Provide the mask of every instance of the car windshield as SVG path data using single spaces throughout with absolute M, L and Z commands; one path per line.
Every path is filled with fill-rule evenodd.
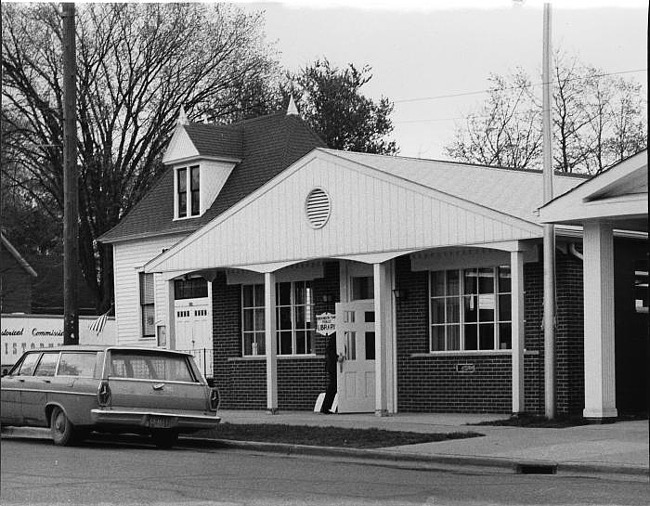
M 109 373 L 111 377 L 167 381 L 196 382 L 185 356 L 158 353 L 153 351 L 112 350 L 110 354 Z

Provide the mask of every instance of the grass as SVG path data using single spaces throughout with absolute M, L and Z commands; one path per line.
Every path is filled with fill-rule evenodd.
M 196 436 L 217 439 L 256 442 L 262 442 L 350 448 L 380 448 L 476 437 L 483 436 L 475 432 L 431 433 L 402 432 L 379 429 L 353 429 L 334 427 L 270 424 L 238 424 L 222 423 L 217 429 L 196 433 Z
M 576 415 L 572 416 L 559 416 L 551 420 L 542 415 L 521 414 L 516 416 L 512 416 L 506 419 L 468 424 L 475 426 L 504 426 L 534 428 L 565 428 L 586 425 L 593 423 L 588 420 Z M 619 421 L 646 419 L 648 418 L 647 414 L 627 415 L 621 415 L 616 419 Z

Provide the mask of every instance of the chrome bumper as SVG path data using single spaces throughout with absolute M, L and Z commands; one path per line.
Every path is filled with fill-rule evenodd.
M 93 425 L 108 427 L 127 427 L 176 429 L 182 431 L 190 431 L 216 428 L 222 419 L 215 415 L 207 415 L 146 411 L 137 411 L 113 409 L 91 409 L 91 418 Z

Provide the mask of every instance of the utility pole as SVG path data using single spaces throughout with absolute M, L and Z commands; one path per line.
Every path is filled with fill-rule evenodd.
M 64 330 L 64 345 L 79 344 L 79 327 L 77 274 L 78 264 L 78 197 L 76 127 L 76 64 L 75 9 L 74 3 L 62 3 L 63 73 L 63 80 L 64 102 L 63 106 L 64 132 L 63 146 L 64 150 Z
M 544 358 L 545 414 L 548 419 L 555 419 L 555 254 L 555 234 L 554 225 L 545 223 L 543 231 L 544 313 Z M 544 204 L 553 199 L 553 170 L 552 147 L 551 100 L 552 95 L 551 84 L 551 7 L 550 3 L 544 3 L 543 43 L 543 173 L 544 187 L 543 196 Z

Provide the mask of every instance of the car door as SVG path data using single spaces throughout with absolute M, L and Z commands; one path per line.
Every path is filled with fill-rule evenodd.
M 47 403 L 54 403 L 63 407 L 69 420 L 75 425 L 82 426 L 91 424 L 91 410 L 97 406 L 97 392 L 99 385 L 99 376 L 101 369 L 103 354 L 95 351 L 75 350 L 77 351 L 62 351 L 55 377 L 52 380 L 52 387 L 47 396 Z
M 40 352 L 28 352 L 22 357 L 8 375 L 4 376 L 1 381 L 0 414 L 2 423 L 8 425 L 23 425 L 23 420 L 22 399 L 25 387 L 25 382 L 32 376 L 40 357 Z
M 21 400 L 22 408 L 23 421 L 26 425 L 35 426 L 47 426 L 48 422 L 45 413 L 45 407 L 48 395 L 52 389 L 52 383 L 58 362 L 59 358 L 59 352 L 51 351 L 53 352 L 43 352 L 39 361 L 33 375 L 25 378 L 24 387 Z

